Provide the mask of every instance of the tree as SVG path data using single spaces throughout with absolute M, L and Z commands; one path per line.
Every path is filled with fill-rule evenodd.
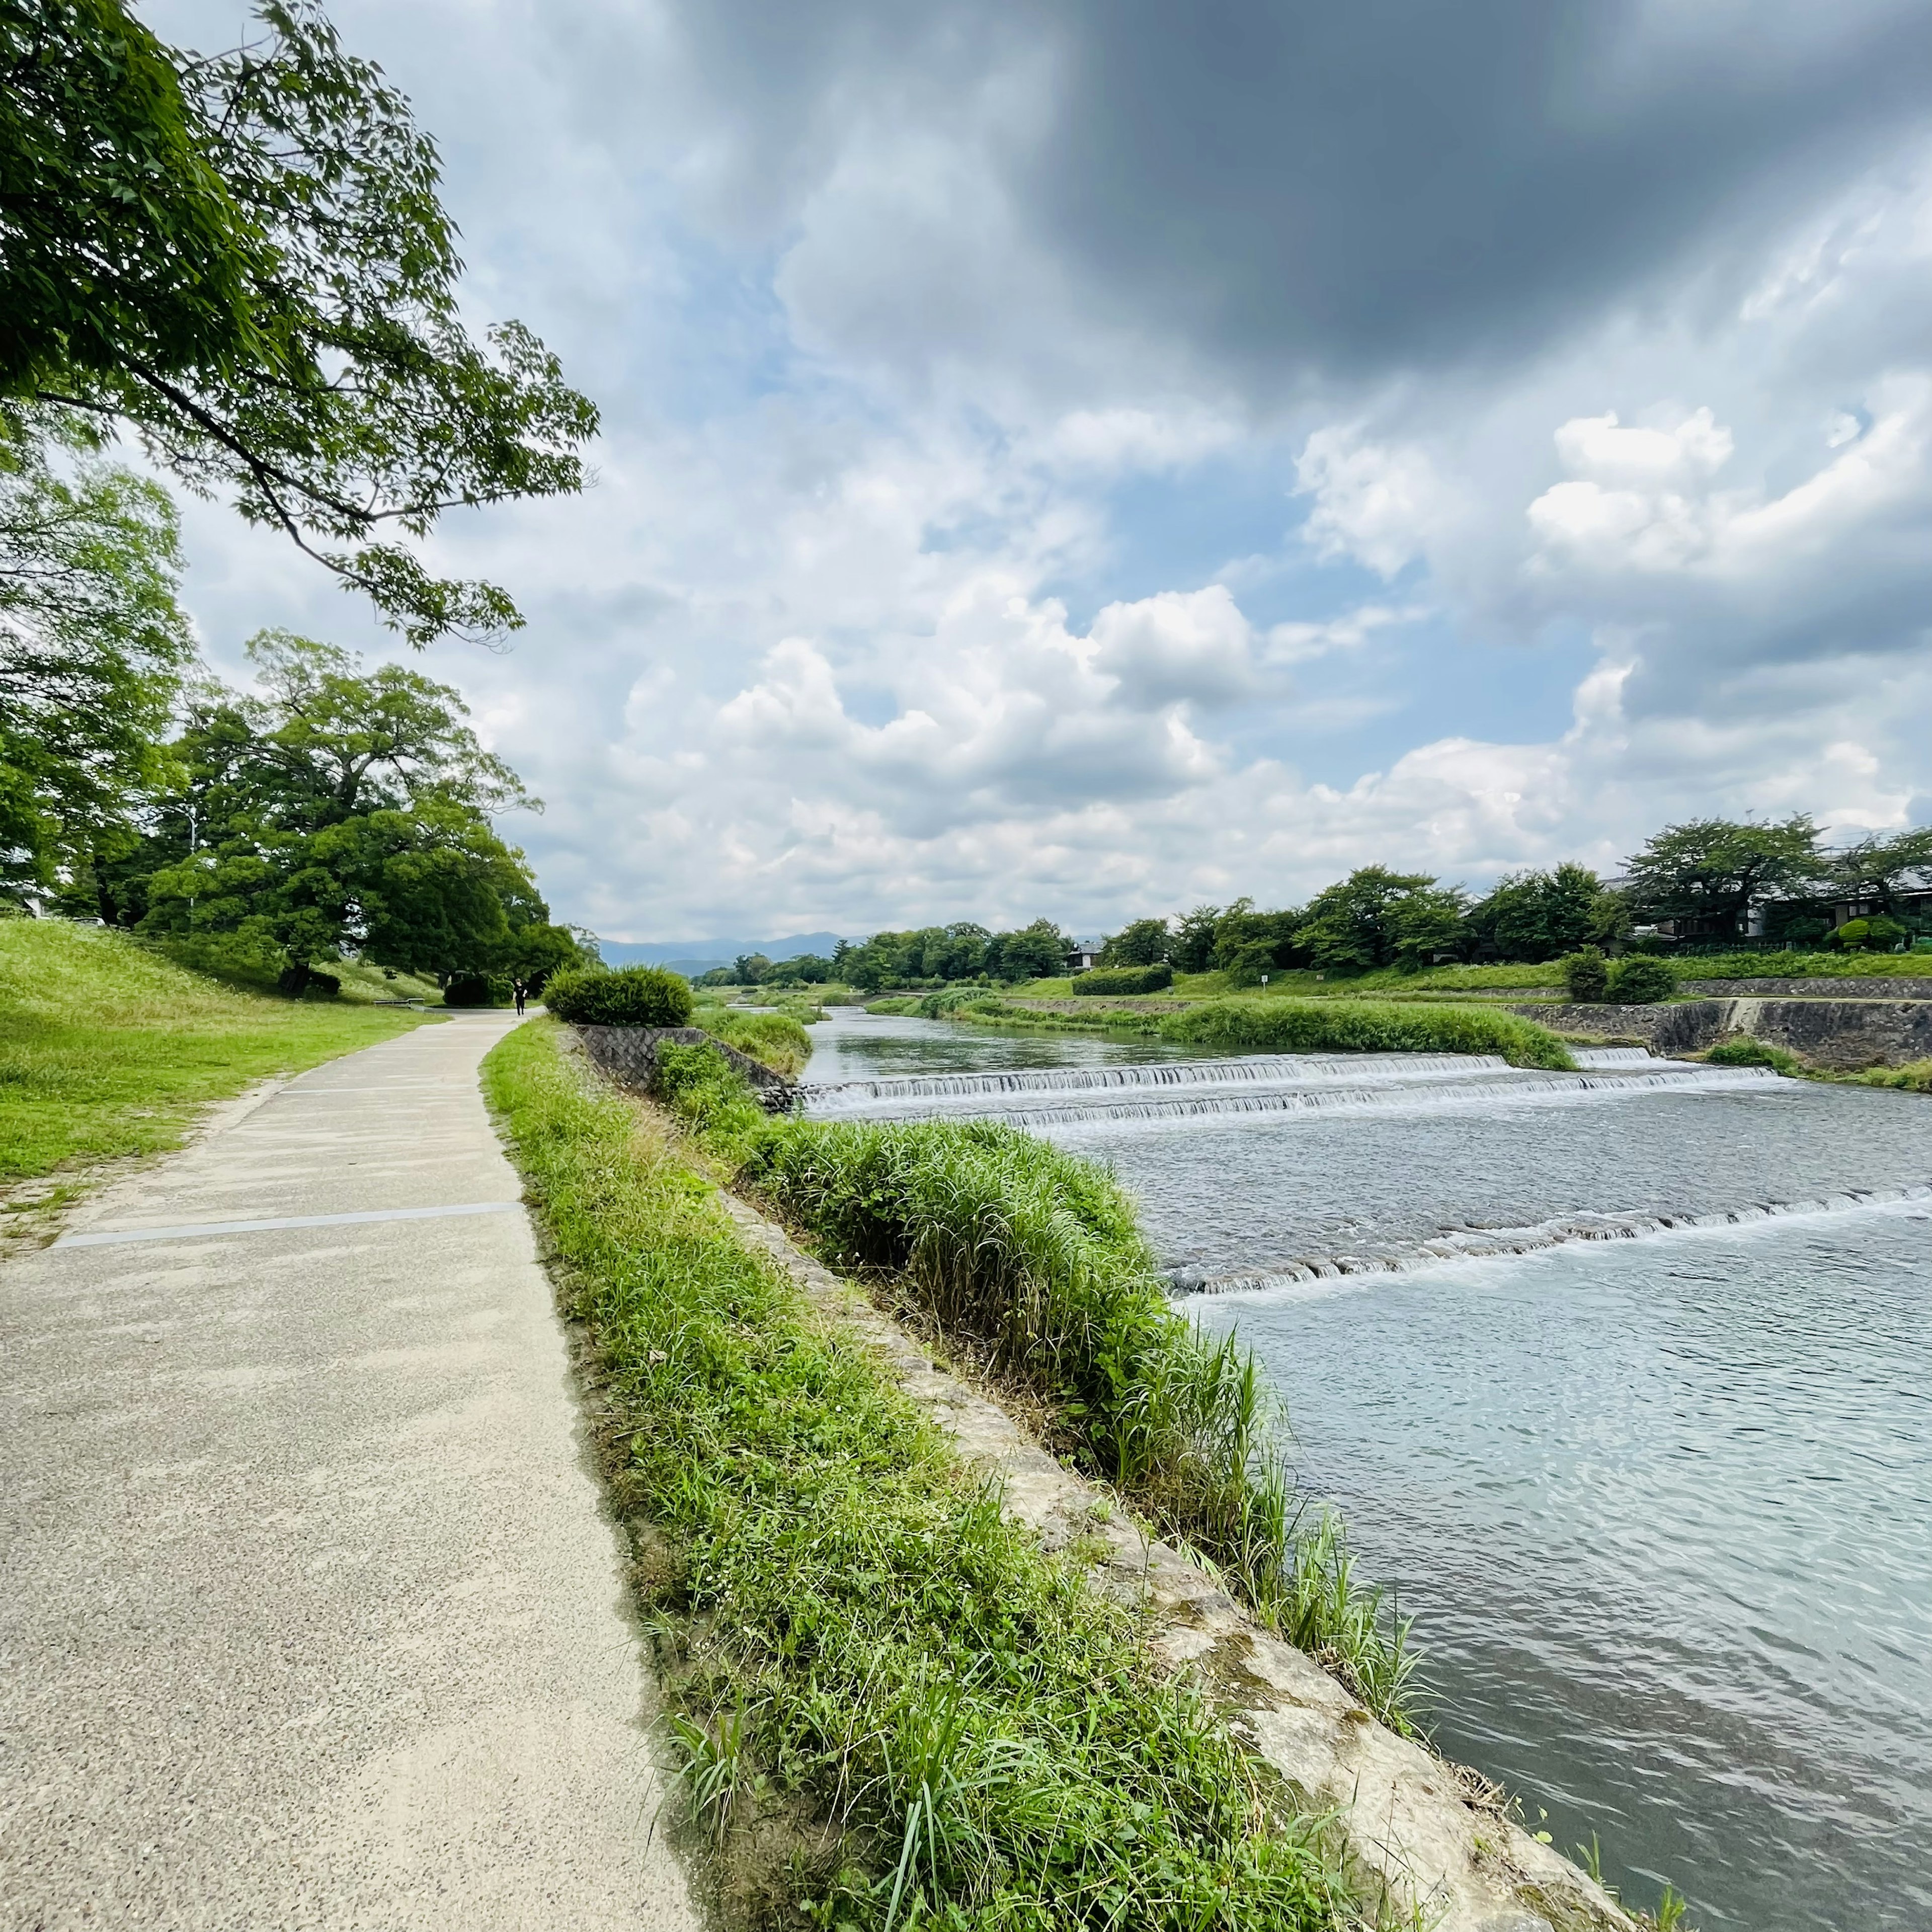
M 558 362 L 521 324 L 504 322 L 472 340 L 459 314 L 455 229 L 440 204 L 437 152 L 376 65 L 346 54 L 314 0 L 262 0 L 261 40 L 208 59 L 166 46 L 114 0 L 0 0 L 0 56 L 8 80 L 0 118 L 0 184 L 8 230 L 0 397 L 88 424 L 99 437 L 129 429 L 153 460 L 199 494 L 229 494 L 244 518 L 277 530 L 372 600 L 382 618 L 418 646 L 445 633 L 487 638 L 521 623 L 512 599 L 495 586 L 436 578 L 400 538 L 422 538 L 446 509 L 580 489 L 582 446 L 596 431 L 596 408 L 565 384 Z
M 1365 970 L 1395 964 L 1414 970 L 1429 963 L 1437 952 L 1455 948 L 1468 902 L 1460 890 L 1442 887 L 1429 874 L 1398 874 L 1378 866 L 1357 869 L 1344 881 L 1326 889 L 1311 902 L 1297 938 L 1317 965 L 1330 970 Z
M 1031 978 L 1058 976 L 1065 971 L 1071 943 L 1052 922 L 1042 917 L 1022 929 L 995 935 L 988 948 L 986 969 L 991 976 L 1008 983 L 1016 983 Z
M 1581 866 L 1565 862 L 1551 872 L 1532 870 L 1504 875 L 1468 915 L 1468 928 L 1479 940 L 1487 943 L 1502 959 L 1534 963 L 1552 960 L 1576 950 L 1594 935 L 1600 885 L 1595 873 Z
M 1136 967 L 1168 963 L 1173 948 L 1173 937 L 1166 920 L 1148 918 L 1134 921 L 1105 942 L 1099 962 L 1104 967 Z
M 56 470 L 40 442 L 0 436 L 0 896 L 18 897 L 88 866 L 94 854 L 132 848 L 131 817 L 169 769 L 162 742 L 192 640 L 176 596 L 180 565 L 175 512 L 164 490 L 125 470 L 83 458 Z
M 1732 936 L 1742 931 L 1753 902 L 1814 885 L 1828 871 L 1810 815 L 1801 814 L 1782 821 L 1761 824 L 1707 818 L 1665 827 L 1628 861 L 1627 896 L 1640 922 L 1686 922 L 1719 936 Z
M 1182 917 L 1178 922 L 1170 952 L 1170 962 L 1177 970 L 1192 973 L 1205 972 L 1213 968 L 1215 929 L 1222 915 L 1220 909 L 1203 904 Z
M 208 684 L 191 694 L 189 724 L 173 748 L 184 779 L 160 806 L 134 854 L 97 866 L 96 889 L 104 916 L 258 964 L 280 960 L 297 985 L 311 964 L 353 950 L 372 962 L 436 976 L 536 976 L 568 962 L 522 854 L 497 837 L 487 814 L 514 804 L 536 807 L 512 772 L 476 740 L 459 694 L 414 671 L 389 664 L 365 674 L 349 653 L 284 632 L 265 632 L 249 646 L 266 692 L 246 696 Z
M 1210 964 L 1228 974 L 1236 985 L 1257 984 L 1264 972 L 1291 965 L 1298 957 L 1298 934 L 1303 915 L 1292 908 L 1266 913 L 1256 910 L 1252 900 L 1244 896 L 1222 911 L 1215 923 Z
M 1887 916 L 1894 914 L 1895 898 L 1901 892 L 1932 889 L 1932 826 L 1889 835 L 1872 834 L 1842 850 L 1829 869 L 1838 890 L 1845 897 L 1874 905 Z
M 580 935 L 570 927 L 547 922 L 532 922 L 512 931 L 494 964 L 512 984 L 512 990 L 527 999 L 536 997 L 551 976 L 562 971 L 593 968 L 599 963 L 595 950 L 586 947 Z

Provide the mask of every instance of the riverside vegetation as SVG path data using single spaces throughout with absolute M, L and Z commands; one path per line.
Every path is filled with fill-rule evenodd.
M 658 1654 L 695 1822 L 715 1842 L 728 1921 L 882 1929 L 921 1922 L 958 1928 L 1328 1928 L 1361 1924 L 1322 1836 L 1196 1694 L 1150 1672 L 1132 1612 L 1086 1587 L 1076 1556 L 1051 1558 L 1001 1515 L 997 1491 L 970 1474 L 863 1347 L 816 1311 L 776 1264 L 748 1249 L 721 1208 L 705 1167 L 661 1121 L 596 1082 L 560 1053 L 554 1028 L 541 1023 L 512 1034 L 485 1062 L 485 1083 L 521 1167 L 603 1399 L 602 1454 L 636 1553 L 635 1587 Z M 902 1190 L 857 1222 L 826 1205 L 853 1240 L 890 1227 L 913 1235 L 906 1186 L 934 1189 L 916 1234 L 938 1275 L 966 1286 L 964 1234 L 991 1202 L 988 1184 L 1024 1182 L 998 1135 L 972 1151 L 934 1136 L 922 1165 L 908 1136 L 861 1136 L 767 1119 L 700 1047 L 666 1050 L 677 1108 L 713 1162 L 746 1168 L 808 1212 L 840 1161 L 858 1161 Z M 1050 1289 L 1056 1360 L 1074 1372 L 1081 1305 L 1145 1365 L 1156 1328 L 1202 1362 L 1206 1346 L 1162 1324 L 1102 1181 L 1066 1173 L 1093 1226 L 1067 1202 L 1011 1236 L 994 1261 L 1010 1283 L 1023 1251 L 1084 1276 Z M 1068 1418 L 1078 1434 L 1129 1456 L 1134 1428 L 1096 1357 L 1096 1414 Z M 1251 1371 L 1204 1374 L 1224 1426 L 1257 1410 Z M 1102 1262 L 1132 1264 L 1110 1322 Z
M 269 1075 L 294 1072 L 420 1024 L 423 1015 L 355 1001 L 370 992 L 351 977 L 342 998 L 326 1002 L 294 1000 L 220 982 L 184 968 L 124 934 L 58 921 L 0 918 L 0 1182 L 43 1176 L 71 1164 L 150 1154 L 178 1144 L 198 1109 Z
M 1575 1064 L 1563 1042 L 1548 1030 L 1514 1014 L 1479 1006 L 1288 999 L 1226 998 L 1162 1012 L 1114 1008 L 1076 1013 L 1042 1011 L 984 992 L 957 991 L 870 1004 L 873 1010 L 1010 1028 L 1124 1032 L 1155 1036 L 1178 1043 L 1255 1052 L 1413 1052 L 1498 1054 L 1514 1066 L 1570 1070 Z

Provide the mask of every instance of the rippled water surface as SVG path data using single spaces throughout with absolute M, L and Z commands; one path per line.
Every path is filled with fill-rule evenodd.
M 1116 1166 L 1178 1276 L 1254 1286 L 1192 1300 L 1204 1322 L 1243 1332 L 1291 1405 L 1304 1486 L 1342 1504 L 1367 1568 L 1396 1585 L 1431 1655 L 1440 1744 L 1511 1785 L 1565 1846 L 1598 1833 L 1608 1873 L 1645 1904 L 1668 1876 L 1707 1932 L 1922 1932 L 1932 1924 L 1932 1103 L 1919 1096 L 1624 1064 L 1563 1084 L 1484 1064 L 1396 1055 L 1229 1068 L 1150 1043 L 1032 1036 L 849 1016 L 814 1030 L 814 1112 L 896 1115 L 965 1112 L 1012 1118 Z M 1468 1244 L 1534 1250 L 1442 1263 L 1432 1255 Z

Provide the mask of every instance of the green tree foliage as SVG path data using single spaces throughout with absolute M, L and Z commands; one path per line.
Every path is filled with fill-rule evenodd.
M 1251 899 L 1243 897 L 1217 914 L 1213 928 L 1213 946 L 1208 962 L 1213 968 L 1227 973 L 1232 983 L 1238 986 L 1256 986 L 1268 972 L 1300 962 L 1297 938 L 1303 915 L 1292 909 L 1270 912 L 1256 911 Z
M 1443 887 L 1429 875 L 1396 874 L 1378 866 L 1358 869 L 1312 900 L 1296 938 L 1316 964 L 1327 970 L 1365 970 L 1392 965 L 1415 970 L 1427 965 L 1440 952 L 1454 952 L 1460 944 L 1468 902 L 1460 890 Z
M 352 950 L 376 964 L 450 980 L 542 974 L 569 961 L 521 854 L 496 837 L 488 814 L 516 805 L 536 808 L 513 772 L 476 740 L 459 694 L 411 670 L 388 664 L 365 674 L 347 652 L 284 632 L 267 632 L 248 646 L 263 688 L 248 696 L 210 684 L 193 694 L 188 726 L 172 748 L 183 777 L 154 811 L 148 832 L 124 858 L 98 860 L 88 882 L 104 919 L 259 962 L 284 961 L 298 980 L 311 964 Z
M 1727 937 L 1742 932 L 1753 901 L 1804 890 L 1827 875 L 1828 863 L 1820 849 L 1820 833 L 1808 814 L 1763 825 L 1708 818 L 1665 827 L 1628 861 L 1626 895 L 1639 923 L 1670 921 L 1688 923 L 1695 930 Z
M 1602 888 L 1594 873 L 1580 865 L 1565 862 L 1551 871 L 1531 870 L 1504 875 L 1488 895 L 1468 910 L 1467 929 L 1503 960 L 1534 963 L 1554 959 L 1574 950 L 1595 937 Z
M 1216 928 L 1222 916 L 1220 908 L 1204 904 L 1197 907 L 1178 922 L 1168 957 L 1175 970 L 1193 974 L 1214 970 Z
M 180 564 L 175 511 L 163 490 L 126 470 L 84 458 L 55 466 L 41 441 L 0 428 L 0 896 L 17 898 L 87 862 L 92 854 L 132 847 L 131 814 L 169 769 L 162 742 L 191 639 L 176 596 Z
M 226 494 L 249 521 L 278 530 L 372 600 L 384 619 L 418 645 L 444 633 L 489 637 L 522 621 L 502 590 L 434 577 L 410 548 L 448 508 L 574 491 L 582 486 L 581 446 L 596 430 L 595 407 L 564 383 L 557 362 L 521 324 L 504 322 L 473 340 L 459 313 L 455 230 L 440 204 L 437 152 L 376 65 L 347 54 L 314 0 L 262 0 L 257 40 L 208 59 L 166 46 L 116 0 L 0 0 L 0 58 L 8 78 L 0 111 L 0 233 L 5 234 L 0 395 L 109 433 L 130 429 L 152 458 L 201 495 Z
M 1850 845 L 1838 854 L 1832 869 L 1837 890 L 1846 896 L 1871 904 L 1888 916 L 1895 913 L 1894 901 L 1900 893 L 1932 890 L 1932 826 L 1923 826 L 1891 835 L 1871 835 Z
M 968 921 L 911 931 L 878 932 L 860 944 L 841 942 L 830 964 L 832 976 L 862 990 L 872 992 L 884 986 L 947 982 L 989 977 L 1012 982 L 1064 972 L 1070 943 L 1052 922 L 1042 919 L 1018 932 L 994 934 Z
M 1150 918 L 1133 921 L 1104 943 L 1100 964 L 1105 968 L 1144 968 L 1169 963 L 1174 940 L 1166 920 Z

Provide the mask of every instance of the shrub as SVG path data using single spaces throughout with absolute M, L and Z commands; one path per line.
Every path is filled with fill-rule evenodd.
M 1606 997 L 1610 1003 L 1624 1005 L 1652 1004 L 1669 998 L 1676 991 L 1677 976 L 1672 965 L 1658 958 L 1634 954 L 1620 959 L 1610 967 L 1607 976 Z
M 1706 1056 L 1708 1064 L 1730 1066 L 1765 1066 L 1772 1067 L 1780 1073 L 1791 1076 L 1799 1071 L 1801 1065 L 1797 1056 L 1787 1050 L 1746 1035 L 1736 1035 L 1723 1040 L 1711 1049 Z
M 546 1006 L 555 1016 L 576 1024 L 642 1027 L 678 1027 L 689 1022 L 694 1003 L 691 986 L 682 976 L 659 968 L 631 966 L 613 970 L 578 969 L 559 974 L 549 980 L 544 993 Z
M 1910 937 L 1908 929 L 1900 922 L 1884 914 L 1852 920 L 1838 929 L 1835 937 L 1837 945 L 1846 951 L 1888 951 Z
M 444 990 L 443 1000 L 446 1006 L 459 1008 L 480 1008 L 507 1004 L 512 995 L 509 980 L 498 976 L 461 974 L 453 976 Z
M 1600 949 L 1591 946 L 1565 956 L 1559 963 L 1570 1000 L 1581 1004 L 1598 1004 L 1606 998 L 1609 963 Z
M 1170 964 L 1162 963 L 1138 968 L 1094 969 L 1074 980 L 1072 989 L 1076 994 L 1087 995 L 1148 994 L 1166 989 L 1173 984 L 1173 971 Z

